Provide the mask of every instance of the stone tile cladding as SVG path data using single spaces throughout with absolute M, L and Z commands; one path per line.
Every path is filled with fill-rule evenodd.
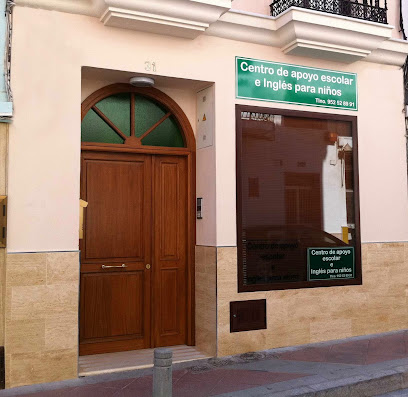
M 339 339 L 354 336 L 378 333 L 408 328 L 408 243 L 368 243 L 362 245 L 363 286 L 352 286 L 244 293 L 237 293 L 237 247 L 218 247 L 217 252 L 217 297 L 218 357 L 253 351 Z M 267 299 L 267 329 L 263 330 L 237 333 L 230 333 L 229 304 L 232 300 Z
M 196 298 L 195 307 L 196 335 L 196 345 L 198 350 L 211 356 L 216 356 L 216 251 L 216 247 L 200 246 L 196 246 L 195 281 L 195 294 Z
M 78 310 L 79 288 L 79 254 L 75 252 L 48 253 L 8 254 L 6 260 L 5 328 L 6 378 L 6 388 L 31 384 L 49 382 L 68 379 L 77 377 L 78 345 Z
M 223 356 L 278 347 L 303 344 L 408 328 L 408 276 L 408 243 L 386 243 L 382 244 L 362 244 L 363 266 L 363 286 L 355 286 L 246 293 L 237 294 L 236 247 L 196 247 L 196 330 L 197 348 L 210 355 Z M 6 388 L 67 379 L 77 377 L 79 260 L 78 253 L 38 253 L 34 254 L 8 254 L 6 261 L 5 316 Z M 267 298 L 267 330 L 233 333 L 229 333 L 229 302 L 235 300 L 259 299 Z

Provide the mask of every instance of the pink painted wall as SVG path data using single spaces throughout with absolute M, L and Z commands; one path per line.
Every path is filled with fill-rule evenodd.
M 270 10 L 269 6 L 272 2 L 272 0 L 233 0 L 232 9 L 241 11 L 261 14 L 266 15 L 270 15 Z M 402 39 L 402 34 L 399 30 L 400 16 L 400 11 L 399 0 L 388 0 L 388 23 L 395 27 L 392 33 L 392 37 Z
M 204 175 L 214 181 L 216 227 L 209 225 L 206 238 L 220 246 L 232 246 L 236 245 L 235 172 L 235 103 L 330 113 L 358 115 L 362 241 L 408 241 L 408 210 L 405 143 L 404 131 L 402 73 L 398 67 L 359 62 L 348 65 L 311 59 L 285 56 L 280 49 L 205 36 L 190 40 L 106 27 L 96 18 L 21 7 L 16 7 L 14 17 L 15 28 L 13 37 L 12 76 L 15 104 L 15 118 L 10 127 L 9 158 L 9 252 L 78 250 L 78 210 L 80 167 L 80 131 L 81 67 L 86 66 L 140 73 L 144 73 L 144 61 L 156 61 L 158 74 L 175 78 L 214 82 L 216 110 L 215 165 L 212 156 L 198 161 L 199 171 L 209 160 L 212 167 L 212 175 Z M 359 112 L 354 112 L 251 101 L 235 100 L 235 59 L 236 55 L 358 73 L 359 91 Z M 180 100 L 187 113 L 194 112 L 186 102 L 189 94 L 182 94 Z

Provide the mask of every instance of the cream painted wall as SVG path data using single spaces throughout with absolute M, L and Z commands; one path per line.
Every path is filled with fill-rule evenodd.
M 270 15 L 270 7 L 269 7 L 273 0 L 234 0 L 232 4 L 232 9 L 238 10 L 246 12 L 258 13 L 259 14 Z M 392 31 L 392 37 L 395 38 L 402 39 L 402 34 L 399 27 L 400 19 L 400 9 L 399 0 L 388 0 L 388 23 L 396 28 Z
M 408 241 L 408 206 L 404 132 L 402 74 L 400 68 L 363 62 L 347 65 L 310 59 L 285 56 L 279 49 L 205 36 L 189 40 L 105 27 L 95 18 L 21 7 L 16 7 L 14 16 L 15 28 L 13 40 L 12 79 L 15 102 L 15 120 L 10 128 L 9 203 L 9 252 L 78 250 L 78 210 L 80 163 L 80 131 L 81 67 L 86 66 L 143 73 L 145 60 L 156 61 L 157 73 L 163 76 L 215 82 L 216 124 L 216 243 L 220 246 L 232 246 L 236 245 L 235 174 L 235 103 L 330 113 L 358 115 L 360 153 L 362 241 Z M 235 83 L 234 72 L 236 55 L 355 72 L 359 79 L 360 110 L 356 112 L 341 111 L 253 101 L 235 101 Z

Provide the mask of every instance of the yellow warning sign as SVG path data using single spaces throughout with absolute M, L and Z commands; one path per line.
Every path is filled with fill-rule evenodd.
M 206 121 L 206 115 L 204 113 L 203 120 L 204 121 Z

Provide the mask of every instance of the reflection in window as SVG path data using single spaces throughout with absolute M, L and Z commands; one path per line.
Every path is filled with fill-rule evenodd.
M 356 245 L 355 228 L 353 165 L 353 144 L 351 128 L 351 122 L 287 116 L 259 113 L 241 112 L 241 152 L 239 156 L 241 172 L 238 176 L 239 198 L 238 214 L 240 247 L 239 256 L 243 286 L 262 286 L 258 289 L 269 289 L 264 285 L 290 283 L 303 283 L 308 281 L 308 249 L 315 248 L 331 249 L 341 247 L 352 247 Z

